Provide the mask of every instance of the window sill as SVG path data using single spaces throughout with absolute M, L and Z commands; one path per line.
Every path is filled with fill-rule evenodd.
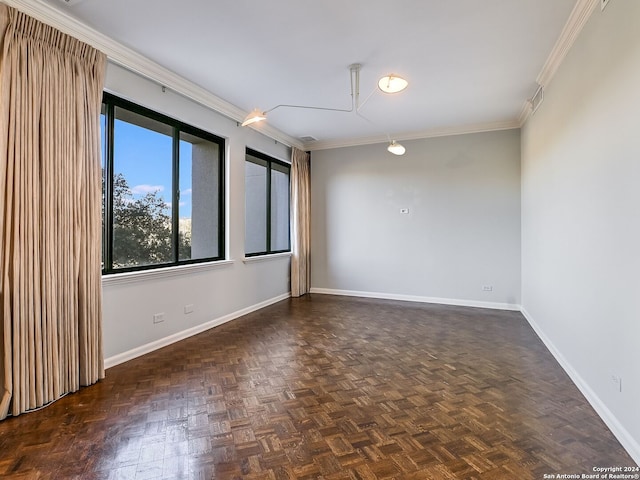
M 273 260 L 281 258 L 287 258 L 291 256 L 291 252 L 281 252 L 283 253 L 270 254 L 247 257 L 244 257 L 243 260 L 244 263 L 252 263 L 256 262 Z
M 155 269 L 106 275 L 102 275 L 102 286 L 108 286 L 142 282 L 153 279 L 161 279 L 173 277 L 189 275 L 195 273 L 208 271 L 234 264 L 234 260 L 223 260 L 221 261 L 209 262 L 167 267 Z

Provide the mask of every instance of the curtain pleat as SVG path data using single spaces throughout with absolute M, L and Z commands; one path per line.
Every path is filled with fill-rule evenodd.
M 105 55 L 91 47 L 10 7 L 0 3 L 0 215 L 0 419 L 39 407 L 104 377 L 101 323 L 101 179 L 99 119 L 106 62 Z
M 293 297 L 299 297 L 309 292 L 310 286 L 310 155 L 306 152 L 293 147 L 292 151 L 291 180 L 291 224 L 292 240 L 291 273 L 291 293 Z

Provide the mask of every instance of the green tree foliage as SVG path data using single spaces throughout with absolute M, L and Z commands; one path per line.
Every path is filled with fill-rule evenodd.
M 113 267 L 118 268 L 143 265 L 168 263 L 173 261 L 172 238 L 172 228 L 170 210 L 161 196 L 159 191 L 148 192 L 142 197 L 136 199 L 122 174 L 116 174 L 114 178 L 113 195 Z M 179 251 L 180 259 L 190 259 L 191 242 L 190 235 L 181 233 L 179 237 Z

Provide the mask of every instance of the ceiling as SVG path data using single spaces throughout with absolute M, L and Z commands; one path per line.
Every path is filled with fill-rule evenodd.
M 575 5 L 577 0 L 404 0 L 397 2 L 374 0 L 324 0 L 315 2 L 300 0 L 177 0 L 44 0 L 47 3 L 247 112 L 257 107 L 264 111 L 282 103 L 345 109 L 351 109 L 349 64 L 360 63 L 360 113 L 284 108 L 269 113 L 268 123 L 293 138 L 314 137 L 318 144 L 354 144 L 368 138 L 420 136 L 434 130 L 516 123 L 526 100 L 535 92 L 537 79 Z M 377 91 L 377 79 L 391 71 L 408 79 L 409 88 L 393 96 Z

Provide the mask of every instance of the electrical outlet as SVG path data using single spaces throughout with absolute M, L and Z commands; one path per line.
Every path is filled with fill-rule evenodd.
M 484 285 L 482 288 L 483 291 L 487 291 L 488 292 L 493 290 L 493 286 L 489 285 Z
M 157 313 L 153 315 L 153 323 L 155 324 L 159 323 L 164 322 L 164 312 L 160 312 L 162 313 Z
M 192 304 L 188 304 L 184 306 L 184 314 L 189 314 L 193 312 L 194 310 L 194 305 Z
M 618 392 L 622 392 L 622 377 L 616 374 L 612 374 L 611 376 L 611 380 L 614 384 L 615 385 Z

